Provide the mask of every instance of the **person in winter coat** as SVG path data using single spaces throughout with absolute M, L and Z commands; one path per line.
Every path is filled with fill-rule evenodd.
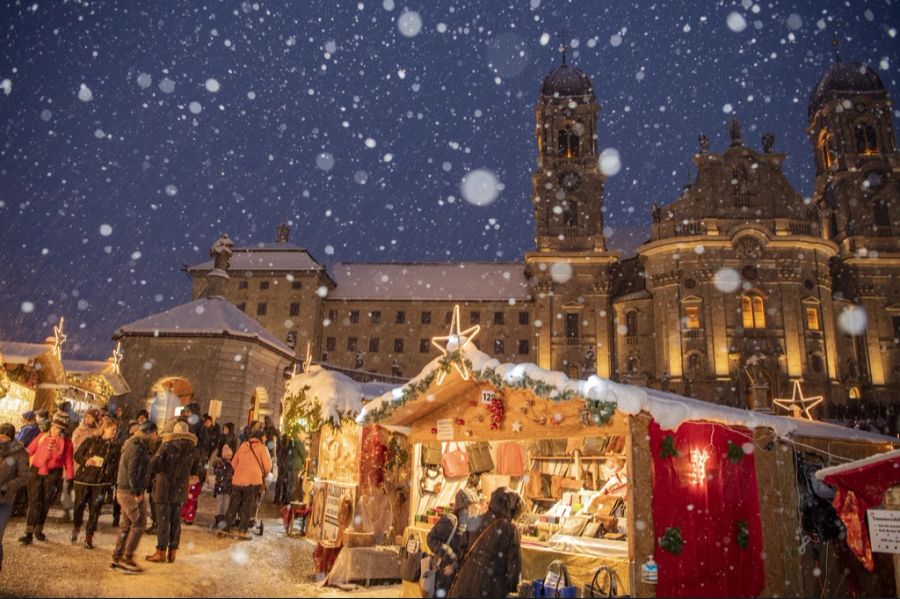
M 2 541 L 5 529 L 12 515 L 13 505 L 19 489 L 24 488 L 29 478 L 28 454 L 22 443 L 14 439 L 16 435 L 14 426 L 9 423 L 2 423 L 0 427 L 0 571 L 2 571 L 3 559 Z
M 463 561 L 456 579 L 448 597 L 476 598 L 487 597 L 506 597 L 508 593 L 516 591 L 519 579 L 521 567 L 520 540 L 519 532 L 513 520 L 521 509 L 521 500 L 517 493 L 506 487 L 500 487 L 493 492 L 489 504 L 488 513 L 482 530 L 475 539 L 470 539 L 468 553 Z
M 71 540 L 73 544 L 77 543 L 79 534 L 84 520 L 84 511 L 88 508 L 88 517 L 84 547 L 93 550 L 93 538 L 105 497 L 115 482 L 118 465 L 120 449 L 116 440 L 117 426 L 114 422 L 109 422 L 101 429 L 101 436 L 91 436 L 84 441 L 75 453 L 74 460 L 79 467 L 75 477 L 75 500 Z
M 100 427 L 100 415 L 99 410 L 91 409 L 86 412 L 81 422 L 73 432 L 71 437 L 74 449 L 76 453 L 79 448 L 88 438 L 101 435 L 102 431 Z
M 255 511 L 266 477 L 271 470 L 272 464 L 268 450 L 262 441 L 263 435 L 262 429 L 252 432 L 253 436 L 239 447 L 231 462 L 234 469 L 232 491 L 227 514 L 225 532 L 229 532 L 236 517 L 240 513 L 239 533 L 243 537 L 249 539 L 249 523 Z
M 17 432 L 15 440 L 17 441 L 27 448 L 33 440 L 40 432 L 37 422 L 35 412 L 30 410 L 22 413 L 22 425 L 19 431 Z
M 49 433 L 43 433 L 33 440 L 27 451 L 31 458 L 31 470 L 28 483 L 28 493 L 29 501 L 25 534 L 18 539 L 21 544 L 30 545 L 35 537 L 40 541 L 46 541 L 43 529 L 50 507 L 58 495 L 64 479 L 70 481 L 74 478 L 73 446 L 71 440 L 64 436 L 68 426 L 68 417 L 59 411 L 53 418 Z
M 220 454 L 216 459 L 213 466 L 213 470 L 215 477 L 215 482 L 213 494 L 217 501 L 214 527 L 224 526 L 225 518 L 232 492 L 232 483 L 234 471 L 231 461 L 233 456 L 233 452 L 230 446 L 226 444 L 222 446 Z
M 472 488 L 464 488 L 457 492 L 454 505 L 453 512 L 443 515 L 440 519 L 432 528 L 427 537 L 427 542 L 430 552 L 438 560 L 435 578 L 435 597 L 447 597 L 467 551 L 470 534 L 468 523 L 471 518 L 476 516 L 479 504 L 477 494 Z
M 283 505 L 292 501 L 299 476 L 304 472 L 307 455 L 306 447 L 302 438 L 303 432 L 297 431 L 296 436 L 292 438 L 287 434 L 283 434 L 278 444 L 279 470 L 279 485 L 277 486 L 276 503 Z
M 110 569 L 123 569 L 130 572 L 138 573 L 143 571 L 134 560 L 133 556 L 146 526 L 147 512 L 144 494 L 148 486 L 150 461 L 149 446 L 150 442 L 157 437 L 157 425 L 149 421 L 139 425 L 135 424 L 134 432 L 123 445 L 119 461 L 116 482 L 116 499 L 121 509 L 121 518 L 118 537 L 110 565 Z
M 179 545 L 181 530 L 181 508 L 188 494 L 189 484 L 197 479 L 202 463 L 198 461 L 196 451 L 197 437 L 188 431 L 186 423 L 180 421 L 175 423 L 172 433 L 163 435 L 162 443 L 150 463 L 150 470 L 153 480 L 152 502 L 156 504 L 157 522 L 157 542 L 155 554 L 146 556 L 146 560 L 152 562 L 174 562 Z

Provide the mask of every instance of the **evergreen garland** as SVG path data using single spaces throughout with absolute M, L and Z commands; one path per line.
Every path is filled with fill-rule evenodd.
M 665 459 L 669 457 L 673 458 L 678 457 L 679 454 L 676 448 L 674 436 L 670 434 L 663 438 L 659 455 L 660 459 Z
M 680 554 L 683 548 L 684 540 L 680 528 L 676 527 L 668 527 L 664 534 L 659 540 L 659 544 L 661 548 L 675 555 Z
M 744 452 L 741 446 L 733 443 L 729 440 L 727 443 L 727 457 L 730 462 L 735 465 L 741 462 L 744 456 Z
M 565 401 L 577 398 L 577 394 L 569 389 L 562 391 L 547 382 L 536 380 L 524 373 L 518 380 L 510 382 L 504 381 L 494 368 L 487 368 L 481 371 L 472 371 L 472 363 L 457 351 L 443 356 L 434 370 L 417 382 L 406 384 L 399 397 L 392 401 L 383 403 L 378 408 L 366 412 L 365 422 L 368 424 L 380 421 L 408 402 L 416 400 L 427 392 L 440 373 L 448 374 L 455 364 L 461 366 L 472 372 L 473 380 L 489 383 L 499 391 L 513 389 L 528 390 L 538 397 L 554 401 Z M 617 406 L 615 402 L 586 399 L 587 407 L 592 422 L 597 425 L 606 424 L 615 412 Z
M 736 542 L 739 547 L 744 550 L 748 549 L 750 536 L 749 528 L 749 524 L 747 520 L 738 520 L 736 523 Z

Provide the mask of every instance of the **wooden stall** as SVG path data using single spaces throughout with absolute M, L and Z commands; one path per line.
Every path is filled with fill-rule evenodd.
M 517 523 L 521 532 L 522 580 L 543 578 L 552 560 L 565 562 L 574 586 L 589 585 L 599 566 L 608 566 L 617 574 L 619 595 L 655 596 L 658 591 L 674 596 L 769 595 L 802 596 L 813 590 L 803 579 L 816 567 L 795 534 L 801 525 L 796 455 L 815 450 L 839 460 L 879 453 L 899 444 L 896 439 L 819 422 L 730 408 L 657 391 L 612 383 L 595 377 L 579 382 L 532 365 L 501 364 L 471 347 L 434 360 L 415 379 L 366 405 L 359 420 L 408 428 L 412 452 L 411 510 L 403 540 L 417 535 L 423 548 L 430 528 L 452 506 L 457 490 L 466 486 L 478 490 L 485 501 L 496 486 L 509 486 L 525 499 L 526 509 Z M 861 581 L 860 587 L 890 592 L 879 580 L 891 578 L 891 571 Z M 404 596 L 418 596 L 415 583 L 404 583 Z M 714 568 L 702 568 L 712 557 L 719 561 Z

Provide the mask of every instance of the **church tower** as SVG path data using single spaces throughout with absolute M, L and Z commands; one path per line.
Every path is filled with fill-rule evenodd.
M 808 105 L 808 135 L 814 151 L 816 186 L 813 200 L 821 221 L 823 236 L 837 244 L 838 252 L 831 262 L 839 327 L 844 338 L 838 345 L 840 379 L 846 392 L 844 400 L 889 398 L 889 389 L 900 381 L 897 346 L 900 329 L 900 160 L 893 129 L 891 100 L 878 74 L 866 64 L 842 61 L 835 42 L 834 60 L 813 90 Z
M 563 47 L 561 64 L 545 76 L 536 108 L 537 167 L 532 178 L 532 200 L 536 230 L 536 251 L 526 254 L 526 268 L 534 293 L 535 324 L 540 327 L 538 337 L 538 362 L 541 366 L 581 377 L 596 374 L 607 377 L 611 374 L 611 360 L 609 296 L 609 269 L 618 257 L 607 252 L 603 228 L 603 192 L 605 176 L 600 172 L 597 149 L 597 119 L 599 107 L 591 82 L 587 75 L 567 61 L 567 50 Z

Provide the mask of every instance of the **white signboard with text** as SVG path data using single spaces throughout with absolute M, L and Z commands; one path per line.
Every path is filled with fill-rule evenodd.
M 869 509 L 867 513 L 869 531 L 871 539 L 872 551 L 880 553 L 900 554 L 900 511 Z

